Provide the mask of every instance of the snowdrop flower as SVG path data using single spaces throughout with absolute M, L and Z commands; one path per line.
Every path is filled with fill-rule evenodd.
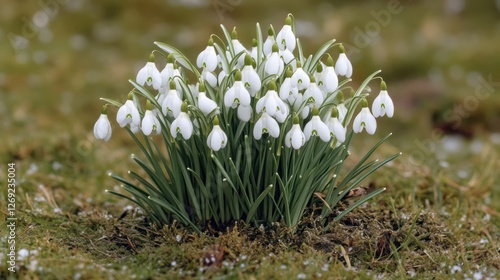
M 362 108 L 360 112 L 356 117 L 354 120 L 353 125 L 353 130 L 356 134 L 360 132 L 364 129 L 366 129 L 367 133 L 370 134 L 374 134 L 376 130 L 377 125 L 375 117 L 372 115 L 368 107 L 368 103 L 366 99 L 362 99 Z
M 281 75 L 284 69 L 284 63 L 280 56 L 278 52 L 278 48 L 277 44 L 273 44 L 272 52 L 268 58 L 265 64 L 265 72 L 269 75 Z
M 270 116 L 265 112 L 264 112 L 257 122 L 255 124 L 253 132 L 255 140 L 260 140 L 262 136 L 263 133 L 268 133 L 271 137 L 276 138 L 279 136 L 280 130 L 279 126 L 276 120 Z
M 239 105 L 237 111 L 237 115 L 240 120 L 246 122 L 248 122 L 252 116 L 252 108 L 251 106 L 247 106 Z
M 286 72 L 285 73 L 285 78 L 282 83 L 279 90 L 279 94 L 280 98 L 284 101 L 286 101 L 291 105 L 293 105 L 298 97 L 299 93 L 297 87 L 293 87 L 291 84 L 291 80 L 292 72 L 290 68 L 287 68 Z
M 314 104 L 314 106 L 319 107 L 321 106 L 324 100 L 324 97 L 322 92 L 317 85 L 313 76 L 310 77 L 310 82 L 309 86 L 304 93 L 303 97 L 306 102 Z
M 203 83 L 200 83 L 199 87 L 198 102 L 198 106 L 205 116 L 206 116 L 211 113 L 211 112 L 217 108 L 217 103 L 207 97 L 205 91 L 205 87 Z
M 272 48 L 276 41 L 275 38 L 274 30 L 273 30 L 272 26 L 269 26 L 268 31 L 268 36 L 265 41 L 263 47 L 263 52 L 265 56 L 267 56 L 272 53 Z
M 297 68 L 296 63 L 295 57 L 292 52 L 288 49 L 283 50 L 285 51 L 279 51 L 280 56 L 283 61 L 285 65 L 290 65 L 295 69 Z
M 278 115 L 281 123 L 284 119 L 288 114 L 288 108 L 284 102 L 280 99 L 276 90 L 276 84 L 274 80 L 273 80 L 268 83 L 268 90 L 264 96 L 257 101 L 256 106 L 256 113 L 265 112 L 270 116 L 278 118 Z
M 259 76 L 255 70 L 252 65 L 252 58 L 248 53 L 245 57 L 245 67 L 244 65 L 242 72 L 241 70 L 242 79 L 242 83 L 243 81 L 245 87 L 248 91 L 251 96 L 254 97 L 256 93 L 260 90 L 261 86 L 261 80 Z
M 129 123 L 131 127 L 133 126 L 137 126 L 141 123 L 139 112 L 134 103 L 133 98 L 133 94 L 131 91 L 128 95 L 128 99 L 123 106 L 120 107 L 117 113 L 116 120 L 120 127 L 125 127 Z
M 328 128 L 326 124 L 322 122 L 319 116 L 319 112 L 317 108 L 315 106 L 312 111 L 313 116 L 311 120 L 305 125 L 304 132 L 307 141 L 309 140 L 311 136 L 319 136 L 322 141 L 327 142 L 329 141 L 331 136 Z
M 350 62 L 345 53 L 345 49 L 341 43 L 339 47 L 340 49 L 340 53 L 335 65 L 335 67 L 337 74 L 349 78 L 352 76 L 352 71 L 353 71 L 351 62 Z
M 234 28 L 231 34 L 232 40 L 231 40 L 233 47 L 234 51 L 234 55 L 235 57 L 242 52 L 247 52 L 246 48 L 241 44 L 237 37 L 237 35 L 236 28 Z M 244 55 L 240 55 L 238 59 L 237 67 L 240 68 L 243 66 L 244 62 L 245 55 L 243 54 Z M 232 56 L 231 55 L 227 56 L 232 60 Z
M 167 57 L 167 62 L 164 68 L 160 73 L 162 81 L 161 88 L 162 88 L 161 92 L 166 92 L 169 86 L 170 79 L 171 80 L 174 76 L 174 64 L 175 60 L 173 55 L 171 52 Z
M 296 115 L 293 119 L 293 123 L 292 127 L 289 132 L 285 135 L 285 144 L 288 148 L 292 147 L 297 150 L 301 148 L 305 143 L 305 135 L 302 131 L 299 124 L 299 119 Z
M 94 126 L 94 135 L 96 139 L 101 139 L 105 141 L 107 141 L 111 138 L 112 134 L 111 124 L 110 123 L 107 116 L 107 105 L 104 105 L 102 108 L 100 117 L 99 117 Z
M 216 76 L 211 72 L 209 72 L 206 68 L 202 71 L 201 75 L 204 81 L 208 83 L 210 86 L 215 88 L 217 85 L 218 81 Z M 222 71 L 221 73 L 223 73 Z
M 297 67 L 294 73 L 291 78 L 291 86 L 296 88 L 297 86 L 298 90 L 302 90 L 308 88 L 310 83 L 310 79 L 308 74 L 302 69 L 300 61 L 297 61 Z
M 150 54 L 149 60 L 144 67 L 140 69 L 136 77 L 136 80 L 138 84 L 142 85 L 146 84 L 149 86 L 153 86 L 153 88 L 157 90 L 161 88 L 162 78 L 159 71 L 156 67 L 154 60 L 155 59 L 154 54 Z
M 220 128 L 219 124 L 219 120 L 217 116 L 216 115 L 213 122 L 213 126 L 214 125 L 212 130 L 209 134 L 207 140 L 207 146 L 214 151 L 218 151 L 222 148 L 224 148 L 227 144 L 228 140 L 227 136 L 224 131 Z
M 179 114 L 181 110 L 182 101 L 177 90 L 176 89 L 176 84 L 173 80 L 171 81 L 170 82 L 170 90 L 168 91 L 166 96 L 161 105 L 163 115 L 168 116 L 166 115 L 171 115 L 176 118 Z
M 245 106 L 249 106 L 251 100 L 250 95 L 244 85 L 242 81 L 242 75 L 240 71 L 236 69 L 235 77 L 235 81 L 232 87 L 227 90 L 224 97 L 224 103 L 226 107 L 236 108 L 239 105 Z
M 379 94 L 375 99 L 373 102 L 372 106 L 372 110 L 374 117 L 377 117 L 386 115 L 390 118 L 393 116 L 394 112 L 394 106 L 392 100 L 388 94 L 387 89 L 386 83 L 383 81 L 381 81 L 381 90 Z
M 197 66 L 200 68 L 204 68 L 208 70 L 209 72 L 213 72 L 216 69 L 217 65 L 217 55 L 215 49 L 213 45 L 214 43 L 212 38 L 211 37 L 208 41 L 207 47 L 198 55 L 197 60 Z
M 150 101 L 148 99 L 146 107 L 146 111 L 144 115 L 144 117 L 141 124 L 141 128 L 144 135 L 149 136 L 154 130 L 155 134 L 159 134 L 161 131 L 161 126 L 158 119 L 157 118 L 153 113 L 152 111 L 153 107 Z
M 323 73 L 323 82 L 324 88 L 326 93 L 331 93 L 335 91 L 337 89 L 338 85 L 338 79 L 337 75 L 333 66 L 333 59 L 329 54 L 328 56 L 326 66 Z
M 285 24 L 277 35 L 276 40 L 280 49 L 280 50 L 284 51 L 283 50 L 287 49 L 293 52 L 295 48 L 296 44 L 296 40 L 295 35 L 292 30 L 292 19 L 290 15 L 289 14 L 285 20 Z
M 320 60 L 319 62 L 316 66 L 316 71 L 315 69 L 314 77 L 318 86 L 321 90 L 324 90 L 324 81 L 323 83 L 324 75 L 324 69 L 323 65 L 324 65 Z
M 334 138 L 338 140 L 337 146 L 345 141 L 346 131 L 345 129 L 340 122 L 338 118 L 338 111 L 336 107 L 335 106 L 332 110 L 331 115 L 326 124 L 330 132 L 332 138 Z
M 193 130 L 193 124 L 189 117 L 187 113 L 187 109 L 188 105 L 185 101 L 182 105 L 180 114 L 178 116 L 172 123 L 170 128 L 170 132 L 173 138 L 177 138 L 178 133 L 180 133 L 185 140 L 187 140 L 192 136 Z
M 252 48 L 250 52 L 250 55 L 253 60 L 258 61 L 258 43 L 256 39 L 252 39 Z M 263 58 L 262 53 L 261 54 L 261 58 Z

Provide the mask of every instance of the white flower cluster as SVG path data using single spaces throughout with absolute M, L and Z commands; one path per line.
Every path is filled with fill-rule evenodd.
M 254 138 L 260 140 L 264 134 L 277 139 L 283 132 L 285 146 L 299 149 L 312 137 L 317 137 L 325 142 L 333 141 L 337 146 L 345 141 L 348 109 L 355 109 L 352 98 L 345 102 L 339 86 L 339 76 L 351 77 L 353 69 L 342 44 L 337 44 L 340 52 L 335 64 L 331 56 L 326 54 L 326 64 L 319 59 L 315 65 L 308 65 L 307 69 L 303 67 L 304 59 L 299 56 L 296 47 L 298 43 L 292 28 L 292 17 L 287 17 L 284 25 L 275 37 L 272 26 L 268 31 L 268 38 L 260 45 L 255 39 L 250 50 L 246 49 L 237 38 L 237 32 L 233 30 L 230 43 L 225 49 L 220 47 L 210 38 L 207 46 L 197 57 L 196 66 L 201 69 L 196 85 L 189 84 L 182 70 L 178 67 L 172 54 L 167 56 L 167 64 L 161 72 L 157 69 L 152 55 L 147 63 L 138 73 L 136 79 L 137 84 L 157 90 L 155 107 L 148 99 L 145 113 L 140 113 L 132 92 L 124 105 L 119 108 L 116 120 L 121 127 L 128 126 L 134 134 L 140 130 L 146 135 L 159 134 L 162 128 L 170 126 L 170 135 L 176 139 L 179 135 L 186 140 L 193 136 L 200 125 L 199 116 L 209 117 L 213 125 L 206 142 L 210 149 L 217 151 L 226 146 L 228 142 L 235 139 L 229 139 L 224 131 L 230 121 L 223 119 L 221 112 L 229 112 L 233 110 L 239 121 L 251 123 Z M 386 83 L 382 81 L 380 94 L 374 100 L 371 113 L 365 98 L 361 100 L 362 109 L 353 121 L 353 131 L 357 133 L 365 129 L 370 134 L 375 133 L 377 123 L 374 117 L 385 116 L 392 117 L 394 110 L 393 102 L 387 93 Z M 111 127 L 104 111 L 94 127 L 95 138 L 107 140 L 111 137 Z M 193 113 L 198 109 L 200 114 Z M 281 130 L 289 128 L 286 132 Z

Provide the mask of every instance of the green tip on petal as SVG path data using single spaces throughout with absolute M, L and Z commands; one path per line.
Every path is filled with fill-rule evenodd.
M 101 110 L 101 114 L 107 115 L 107 104 L 103 106 Z
M 237 30 L 236 32 L 236 27 L 234 27 L 231 34 L 231 39 L 238 39 Z
M 201 92 L 205 92 L 205 87 L 203 82 L 200 82 L 198 87 L 198 91 Z
M 318 63 L 316 66 L 316 72 L 321 73 L 323 71 L 323 67 L 321 63 Z
M 297 115 L 296 114 L 293 118 L 293 124 L 299 124 L 299 116 Z
M 176 89 L 176 84 L 174 80 L 172 79 L 169 84 L 169 88 L 172 89 Z
M 272 90 L 276 91 L 277 89 L 276 83 L 275 80 L 271 80 L 268 84 L 267 86 L 268 90 Z
M 252 40 L 252 47 L 257 47 L 258 46 L 258 42 L 254 37 Z
M 148 60 L 150 62 L 154 62 L 155 60 L 155 58 L 154 53 L 151 53 Z
M 128 94 L 127 99 L 129 100 L 133 100 L 134 94 L 133 96 L 133 91 L 130 91 Z
M 244 65 L 252 65 L 252 57 L 248 54 L 246 54 L 244 60 Z
M 384 80 L 382 80 L 380 84 L 380 89 L 383 90 L 387 90 L 387 86 Z
M 167 55 L 167 63 L 174 63 L 175 59 L 173 53 L 171 53 Z
M 272 47 L 272 52 L 278 52 L 279 50 L 279 48 L 277 44 L 275 42 Z
M 150 110 L 150 112 L 153 108 L 153 106 L 150 100 L 147 100 L 146 106 L 146 110 Z
M 338 110 L 336 106 L 334 106 L 331 112 L 331 117 L 333 118 L 337 118 L 339 115 Z
M 292 25 L 292 18 L 290 13 L 286 18 L 285 21 L 285 25 Z
M 186 101 L 184 101 L 181 106 L 181 110 L 182 112 L 187 113 L 188 109 L 188 105 Z
M 252 67 L 255 69 L 257 65 L 255 60 L 253 58 L 252 60 Z
M 219 120 L 218 116 L 215 116 L 213 120 L 213 125 L 216 126 L 214 125 L 219 125 Z
M 285 74 L 285 78 L 291 78 L 291 77 L 293 74 L 292 68 L 291 67 L 287 67 L 286 73 Z
M 312 115 L 314 116 L 318 116 L 319 114 L 319 109 L 318 108 L 314 106 L 312 110 Z
M 207 44 L 209 45 L 207 46 L 213 46 L 214 44 L 214 39 L 213 41 L 212 37 L 210 37 Z
M 275 33 L 274 34 L 274 30 L 271 24 L 268 29 L 268 36 L 273 37 Z
M 368 102 L 366 98 L 364 98 L 361 103 L 363 108 L 368 107 Z
M 345 53 L 345 49 L 343 45 L 344 44 L 339 44 L 340 53 Z
M 242 79 L 242 75 L 240 70 L 238 68 L 235 72 L 235 81 L 241 81 Z
M 326 65 L 328 66 L 332 66 L 332 67 L 334 66 L 334 62 L 332 57 L 328 54 L 328 57 L 326 61 Z
M 313 75 L 309 75 L 310 81 L 311 83 L 315 83 L 316 81 L 314 76 Z

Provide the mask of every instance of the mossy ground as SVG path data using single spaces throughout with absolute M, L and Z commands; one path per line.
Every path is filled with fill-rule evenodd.
M 178 224 L 160 229 L 152 227 L 136 207 L 103 191 L 119 187 L 106 174 L 108 169 L 121 174 L 136 166 L 126 158 L 138 151 L 124 133 L 115 128 L 111 142 L 105 143 L 93 140 L 92 127 L 100 111 L 99 97 L 124 98 L 130 87 L 127 82 L 143 64 L 156 41 L 165 41 L 184 49 L 192 59 L 202 49 L 210 33 L 219 33 L 218 24 L 237 25 L 243 40 L 249 43 L 255 22 L 280 26 L 287 13 L 292 11 L 297 19 L 311 19 L 317 36 L 303 39 L 311 51 L 332 36 L 353 45 L 353 28 L 365 28 L 372 14 L 387 8 L 386 1 L 356 1 L 352 4 L 329 4 L 320 0 L 307 7 L 289 5 L 279 1 L 267 1 L 268 7 L 262 12 L 257 1 L 243 1 L 219 18 L 213 6 L 189 8 L 152 1 L 143 5 L 107 0 L 98 5 L 68 0 L 50 20 L 45 31 L 41 29 L 30 39 L 28 46 L 15 52 L 9 43 L 0 45 L 0 52 L 11 54 L 0 57 L 0 106 L 2 137 L 0 141 L 0 179 L 6 183 L 7 163 L 16 163 L 17 195 L 17 249 L 28 249 L 31 255 L 17 262 L 19 270 L 16 275 L 8 275 L 4 247 L 1 252 L 0 278 L 39 279 L 182 279 L 198 278 L 251 279 L 343 279 L 403 278 L 432 279 L 493 278 L 500 273 L 500 209 L 498 111 L 499 103 L 496 47 L 499 42 L 495 4 L 471 4 L 459 15 L 445 15 L 437 1 L 407 4 L 401 0 L 404 9 L 353 59 L 356 83 L 370 72 L 381 68 L 396 105 L 396 119 L 380 121 L 378 136 L 392 130 L 396 134 L 376 156 L 384 156 L 401 150 L 404 155 L 363 183 L 364 187 L 387 188 L 386 192 L 346 216 L 339 222 L 320 225 L 314 221 L 314 208 L 295 230 L 278 224 L 256 227 L 237 222 L 219 230 L 209 229 L 198 236 Z M 459 129 L 451 130 L 442 116 L 478 91 L 477 77 L 483 77 L 493 90 L 491 95 L 461 119 Z M 31 18 L 42 7 L 21 2 L 12 2 L 2 8 L 2 34 L 21 34 L 24 17 Z M 377 138 L 360 137 L 352 151 L 352 158 Z M 6 220 L 5 191 L 1 192 L 0 219 Z M 434 137 L 438 129 L 463 135 Z M 1 243 L 6 242 L 3 226 Z M 258 9 L 259 13 L 246 12 Z

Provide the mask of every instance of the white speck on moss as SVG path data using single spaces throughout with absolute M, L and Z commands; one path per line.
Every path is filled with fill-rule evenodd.
M 301 273 L 297 275 L 297 278 L 300 279 L 306 279 L 306 274 L 305 273 Z

